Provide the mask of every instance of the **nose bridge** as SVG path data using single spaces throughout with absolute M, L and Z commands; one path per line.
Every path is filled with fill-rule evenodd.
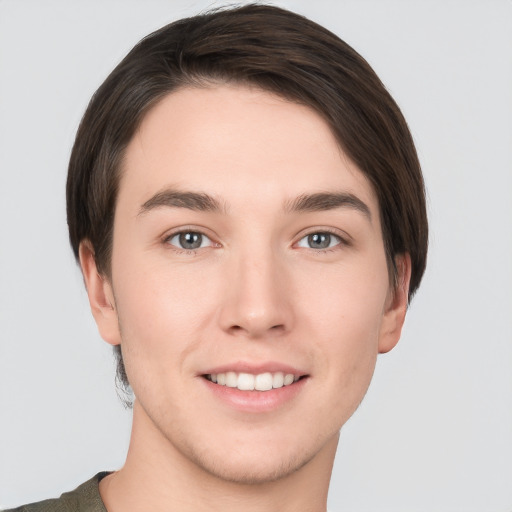
M 286 279 L 280 255 L 267 240 L 267 244 L 249 244 L 241 247 L 230 255 L 231 260 L 229 266 L 233 271 L 229 279 L 230 286 L 223 307 L 222 316 L 223 327 L 233 333 L 243 333 L 248 336 L 253 337 L 267 336 L 271 333 L 284 332 L 290 327 L 291 313 Z

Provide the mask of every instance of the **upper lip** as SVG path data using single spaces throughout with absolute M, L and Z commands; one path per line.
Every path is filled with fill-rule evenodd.
M 237 362 L 227 363 L 210 368 L 203 372 L 201 372 L 201 375 L 207 375 L 225 373 L 230 371 L 238 373 L 247 373 L 255 375 L 269 372 L 272 373 L 281 372 L 285 374 L 292 374 L 296 376 L 302 376 L 307 374 L 303 371 L 290 365 L 279 362 L 271 361 L 257 363 L 242 361 L 235 361 Z

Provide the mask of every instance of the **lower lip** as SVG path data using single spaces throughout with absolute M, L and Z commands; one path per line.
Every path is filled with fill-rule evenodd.
M 223 385 L 219 385 L 208 380 L 202 376 L 202 379 L 209 390 L 220 400 L 232 408 L 244 412 L 260 413 L 273 411 L 282 407 L 293 400 L 300 393 L 308 379 L 304 377 L 297 381 L 287 386 L 266 391 L 244 391 Z

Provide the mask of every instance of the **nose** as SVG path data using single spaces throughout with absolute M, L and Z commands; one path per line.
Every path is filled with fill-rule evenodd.
M 287 332 L 291 329 L 293 318 L 292 302 L 293 288 L 292 282 L 282 261 L 270 250 L 249 254 L 245 253 L 232 257 L 230 263 L 226 267 L 225 295 L 222 301 L 220 315 L 220 323 L 223 330 L 231 334 L 255 339 L 279 336 Z

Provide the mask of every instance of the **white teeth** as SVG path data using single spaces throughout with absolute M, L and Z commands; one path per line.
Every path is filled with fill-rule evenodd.
M 256 375 L 245 373 L 238 373 L 230 371 L 225 373 L 211 374 L 206 376 L 209 380 L 220 385 L 224 385 L 228 387 L 237 388 L 244 391 L 249 390 L 266 391 L 279 388 L 290 385 L 299 380 L 300 376 L 291 374 L 285 374 L 281 372 L 272 373 L 268 372 Z
M 233 388 L 238 386 L 238 381 L 237 374 L 234 372 L 227 372 L 226 375 L 225 381 L 225 385 L 229 387 L 233 387 Z
M 264 374 L 260 374 L 255 377 L 255 384 L 254 388 L 259 391 L 267 391 L 273 388 L 273 378 L 271 373 L 262 373 Z
M 255 376 L 250 374 L 244 373 L 240 373 L 238 377 L 238 386 L 237 384 L 238 389 L 243 390 L 254 390 L 255 386 Z
M 293 383 L 294 379 L 294 375 L 290 374 L 286 374 L 284 377 L 284 385 L 289 385 Z
M 279 388 L 283 386 L 284 384 L 284 375 L 282 372 L 278 372 L 273 375 L 273 388 Z

